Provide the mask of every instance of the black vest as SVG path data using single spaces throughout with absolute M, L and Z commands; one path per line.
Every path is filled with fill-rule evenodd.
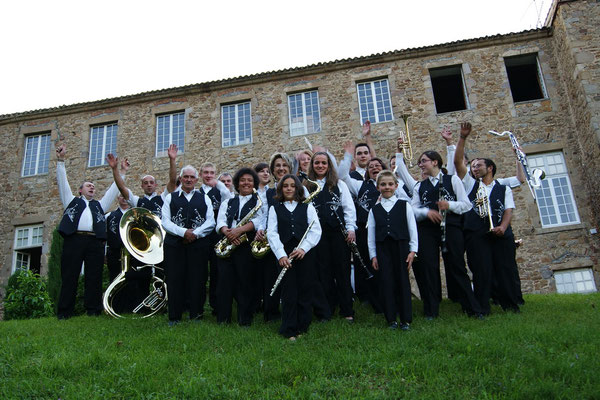
M 283 203 L 277 203 L 274 207 L 277 217 L 277 223 L 278 233 L 281 241 L 285 246 L 293 237 L 299 242 L 309 226 L 307 215 L 308 204 L 302 203 L 297 204 L 293 212 L 290 212 Z
M 313 202 L 322 225 L 328 226 L 331 228 L 340 228 L 340 222 L 345 225 L 344 214 L 341 200 L 339 187 L 337 185 L 332 188 L 330 192 L 327 188 L 326 184 L 313 201 Z
M 64 237 L 76 233 L 79 221 L 83 212 L 86 207 L 86 202 L 80 197 L 75 197 L 69 204 L 65 210 L 58 229 L 59 233 Z M 96 200 L 91 200 L 89 203 L 89 207 L 92 213 L 93 225 L 93 231 L 98 239 L 106 239 L 106 219 L 100 203 Z
M 257 204 L 257 194 L 253 194 L 251 198 L 244 205 L 238 215 L 239 206 L 240 202 L 239 195 L 235 195 L 235 197 L 229 200 L 226 212 L 226 219 L 228 228 L 234 228 L 233 224 L 234 220 L 238 222 L 246 216 Z M 255 235 L 255 230 L 246 233 L 249 239 L 249 240 L 253 240 Z
M 429 179 L 421 181 L 419 189 L 419 198 L 424 207 L 438 211 L 437 203 L 440 199 L 440 182 L 445 192 L 445 200 L 450 201 L 456 201 L 457 199 L 452 187 L 452 175 L 442 175 L 441 181 L 434 187 Z M 448 211 L 446 218 L 446 224 L 462 227 L 462 220 L 461 216 Z M 434 224 L 428 219 L 418 222 L 421 224 Z
M 274 198 L 276 194 L 276 189 L 272 188 L 268 188 L 266 191 L 266 192 L 265 196 L 267 200 L 268 208 L 275 205 L 276 203 L 275 199 Z
M 149 199 L 144 196 L 139 198 L 137 203 L 137 207 L 141 207 L 146 209 L 150 211 L 154 214 L 158 216 L 159 218 L 162 217 L 162 212 L 163 200 L 161 195 L 157 195 Z
M 209 198 L 212 204 L 215 220 L 216 220 L 221 202 L 221 194 L 219 190 L 215 187 L 214 187 L 205 194 L 209 197 Z M 201 188 L 200 192 L 205 195 L 204 188 Z
M 375 205 L 372 210 L 375 221 L 375 236 L 377 242 L 382 242 L 389 236 L 396 240 L 410 240 L 410 235 L 408 229 L 408 224 L 406 216 L 406 201 L 398 200 L 388 213 L 381 204 Z
M 123 246 L 120 235 L 119 226 L 121 218 L 123 213 L 119 207 L 116 210 L 110 213 L 106 220 L 107 224 L 107 242 L 108 246 L 116 250 L 118 250 Z
M 472 204 L 473 208 L 465 214 L 464 223 L 464 229 L 470 231 L 489 230 L 489 218 L 487 217 L 482 218 L 478 215 L 475 201 L 480 182 L 478 180 L 468 196 Z M 489 196 L 490 207 L 492 212 L 492 220 L 495 226 L 500 226 L 505 209 L 504 202 L 506 190 L 506 186 L 499 184 L 496 179 L 495 184 L 490 193 Z M 504 234 L 504 236 L 512 236 L 512 230 L 510 224 Z
M 171 196 L 170 204 L 171 220 L 175 225 L 183 228 L 194 230 L 203 224 L 206 220 L 207 208 L 204 195 L 201 191 L 195 191 L 189 202 L 183 192 L 176 191 L 168 195 Z M 165 243 L 172 244 L 179 242 L 182 238 L 168 233 L 165 239 Z
M 372 180 L 365 180 L 359 189 L 358 196 L 355 202 L 357 218 L 357 222 L 363 224 L 367 222 L 368 218 L 368 213 L 376 203 L 377 199 L 379 198 L 380 194 Z
M 361 181 L 364 181 L 364 179 L 363 177 L 358 171 L 354 170 L 355 171 L 351 171 L 349 175 L 350 175 L 351 178 Z

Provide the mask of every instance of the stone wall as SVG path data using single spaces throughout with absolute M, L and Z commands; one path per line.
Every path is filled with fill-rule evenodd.
M 51 132 L 53 145 L 63 141 L 68 146 L 67 169 L 72 189 L 84 180 L 93 180 L 101 193 L 110 185 L 111 177 L 108 166 L 87 168 L 90 124 L 118 121 L 118 154 L 129 158 L 132 164 L 128 180 L 129 186 L 139 193 L 139 177 L 150 171 L 163 185 L 167 180 L 168 157 L 154 158 L 156 114 L 185 110 L 185 152 L 176 158 L 179 166 L 213 160 L 220 170 L 233 172 L 239 167 L 267 160 L 270 154 L 279 150 L 291 151 L 305 148 L 304 137 L 289 137 L 287 94 L 309 89 L 318 89 L 323 132 L 306 136 L 312 143 L 327 146 L 337 157 L 342 155 L 342 142 L 359 139 L 361 129 L 356 82 L 384 77 L 389 80 L 394 116 L 393 121 L 372 125 L 377 156 L 388 160 L 403 124 L 400 114 L 408 113 L 415 156 L 428 149 L 438 150 L 445 157 L 445 145 L 438 133 L 447 125 L 456 130 L 460 121 L 472 121 L 475 134 L 468 144 L 469 156 L 487 156 L 497 162 L 500 177 L 515 175 L 515 158 L 509 141 L 486 134 L 488 130 L 512 130 L 527 153 L 563 150 L 582 223 L 564 228 L 542 229 L 538 210 L 526 185 L 514 191 L 517 207 L 513 221 L 514 233 L 526 243 L 517 251 L 524 292 L 534 293 L 555 291 L 552 270 L 577 266 L 594 266 L 598 280 L 598 238 L 588 232 L 598 226 L 597 186 L 585 183 L 595 177 L 598 149 L 598 32 L 598 2 L 579 1 L 560 5 L 552 30 L 547 29 L 344 61 L 216 84 L 174 89 L 88 104 L 77 107 L 28 113 L 0 119 L 1 154 L 4 174 L 0 175 L 0 183 L 6 192 L 0 214 L 0 283 L 5 282 L 11 271 L 15 225 L 44 222 L 43 274 L 47 264 L 48 242 L 62 212 L 55 177 L 55 161 L 53 153 L 48 175 L 23 178 L 20 171 L 23 160 L 24 134 Z M 548 95 L 547 99 L 516 104 L 512 100 L 503 57 L 529 53 L 538 53 Z M 462 64 L 470 109 L 436 115 L 429 68 Z M 252 109 L 253 143 L 221 149 L 220 105 L 249 99 Z

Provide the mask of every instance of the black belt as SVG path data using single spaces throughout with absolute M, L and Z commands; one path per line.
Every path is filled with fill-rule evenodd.
M 87 231 L 77 231 L 76 234 L 90 236 L 95 236 L 97 235 L 93 232 Z

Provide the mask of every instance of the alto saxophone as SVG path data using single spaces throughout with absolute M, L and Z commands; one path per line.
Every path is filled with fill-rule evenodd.
M 233 244 L 225 235 L 215 246 L 215 252 L 218 258 L 228 258 L 237 246 L 238 245 Z M 235 228 L 240 227 L 248 223 L 254 216 L 262 206 L 262 201 L 260 196 L 257 196 L 257 204 L 243 219 L 239 221 Z M 240 243 L 243 243 L 249 240 L 245 232 L 239 238 Z M 256 189 L 253 189 L 253 194 L 257 193 Z

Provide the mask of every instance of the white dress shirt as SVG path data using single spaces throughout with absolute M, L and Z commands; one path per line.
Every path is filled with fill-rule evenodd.
M 469 211 L 472 207 L 461 181 L 456 175 L 451 175 L 451 181 L 452 187 L 457 199 L 456 201 L 448 201 L 449 205 L 449 211 L 459 215 Z M 426 220 L 429 209 L 422 204 L 419 194 L 419 189 L 422 182 L 418 182 L 414 189 L 411 204 L 417 220 L 418 221 Z M 443 174 L 441 170 L 436 177 L 427 177 L 434 187 L 435 187 L 442 178 Z
M 344 181 L 338 180 L 337 186 L 340 192 L 340 201 L 341 201 L 344 214 L 344 219 L 346 226 L 346 230 L 351 231 L 356 231 L 356 210 L 348 187 Z M 316 180 L 322 191 L 326 182 L 326 178 L 321 179 Z
M 234 198 L 230 198 L 222 202 L 219 211 L 217 218 L 216 227 L 215 229 L 217 233 L 220 233 L 222 227 L 228 227 L 226 214 L 229 202 Z M 266 208 L 264 203 L 250 221 L 253 223 L 255 232 L 261 225 L 261 221 L 263 221 L 264 217 L 263 213 Z M 239 195 L 239 207 L 235 215 L 239 215 L 243 207 L 251 198 L 253 194 L 250 194 L 245 196 Z M 235 228 L 239 221 L 234 218 L 232 222 L 232 228 Z
M 504 202 L 505 209 L 510 209 L 508 208 L 514 209 L 515 205 L 513 197 L 512 190 L 508 185 L 503 185 L 507 187 L 506 188 Z M 463 182 L 465 185 L 465 189 L 467 193 L 471 192 L 477 181 L 469 174 L 465 174 L 467 175 L 463 178 Z M 482 185 L 485 187 L 488 199 L 492 190 L 495 185 L 495 179 L 489 185 L 485 185 L 482 181 Z M 501 185 L 502 183 L 498 180 Z
M 140 198 L 140 197 L 132 193 L 132 192 L 129 188 L 128 191 L 128 201 L 127 199 L 128 204 L 132 207 L 137 207 L 138 202 Z M 143 197 L 149 200 L 153 199 L 154 197 L 159 196 L 163 199 L 163 205 L 167 195 L 168 194 L 166 190 L 165 190 L 159 195 L 155 192 L 150 195 L 144 194 Z
M 271 249 L 278 260 L 284 257 L 288 256 L 285 251 L 284 246 L 280 239 L 278 231 L 278 224 L 276 212 L 272 205 L 269 210 L 268 226 L 267 231 L 267 238 Z M 299 247 L 306 253 L 317 245 L 320 239 L 322 231 L 316 210 L 312 204 L 308 204 L 307 211 L 307 219 L 309 227 L 314 220 L 314 222 L 305 239 Z M 296 201 L 287 201 L 283 204 L 290 212 L 294 211 L 298 204 Z
M 200 192 L 197 188 L 187 193 L 180 188 L 179 188 L 167 195 L 164 201 L 162 209 L 162 227 L 169 233 L 176 236 L 183 237 L 187 229 L 179 226 L 174 223 L 171 218 L 171 213 L 170 204 L 173 196 L 184 196 L 189 203 L 195 193 Z M 192 231 L 197 238 L 205 237 L 211 232 L 215 225 L 214 214 L 211 201 L 205 193 L 204 198 L 207 208 L 204 224 L 196 228 Z
M 417 253 L 418 249 L 418 231 L 415 216 L 411 206 L 407 201 L 406 208 L 406 214 L 409 236 L 409 251 Z M 373 214 L 373 210 L 370 209 L 368 219 L 368 245 L 370 260 L 377 256 L 376 251 L 376 222 Z M 392 209 L 398 200 L 395 196 L 388 199 L 382 198 L 380 203 L 384 209 L 388 212 Z
M 72 192 L 68 182 L 65 165 L 64 161 L 57 161 L 57 180 L 60 197 L 65 210 L 75 197 Z M 93 232 L 93 218 L 92 213 L 89 207 L 89 201 L 83 196 L 80 197 L 85 202 L 86 206 L 80 218 L 77 229 L 79 231 Z M 115 201 L 120 191 L 114 182 L 99 201 L 99 202 L 103 211 L 109 209 Z
M 218 180 L 217 181 L 215 188 L 220 192 L 221 198 L 221 202 L 222 202 L 230 198 L 234 197 L 234 193 L 233 193 L 226 187 L 224 183 Z M 206 195 L 209 191 L 213 189 L 213 187 L 205 184 L 203 183 L 201 187 Z

